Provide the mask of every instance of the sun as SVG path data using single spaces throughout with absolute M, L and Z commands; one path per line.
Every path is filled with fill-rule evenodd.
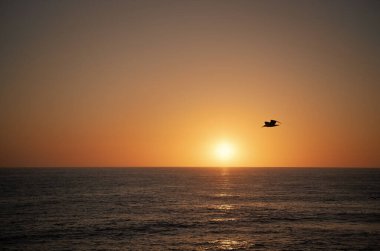
M 228 142 L 220 142 L 222 143 L 218 143 L 215 148 L 215 155 L 218 160 L 221 161 L 225 162 L 230 160 L 234 157 L 235 153 L 235 149 L 233 145 Z

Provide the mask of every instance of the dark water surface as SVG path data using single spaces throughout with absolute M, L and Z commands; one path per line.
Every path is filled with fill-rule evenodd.
M 231 169 L 147 168 L 95 169 L 0 169 L 0 249 L 5 250 L 380 250 L 380 169 Z

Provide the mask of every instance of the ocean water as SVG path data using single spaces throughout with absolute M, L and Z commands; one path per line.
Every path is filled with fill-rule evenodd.
M 0 169 L 0 250 L 7 250 L 380 250 L 380 169 L 301 169 L 259 168 L 254 169 L 220 168 L 134 168 L 116 169 L 110 168 L 46 169 Z

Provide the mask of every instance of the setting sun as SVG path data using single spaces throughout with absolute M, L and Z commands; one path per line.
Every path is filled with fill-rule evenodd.
M 235 149 L 233 145 L 227 142 L 222 142 L 217 145 L 215 149 L 215 155 L 219 161 L 227 161 L 232 159 L 235 153 Z

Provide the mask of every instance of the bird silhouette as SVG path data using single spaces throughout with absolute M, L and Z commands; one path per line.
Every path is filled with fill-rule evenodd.
M 281 123 L 281 122 L 274 120 L 269 121 L 271 122 L 265 121 L 263 127 L 272 127 L 279 126 L 279 124 L 277 123 Z

